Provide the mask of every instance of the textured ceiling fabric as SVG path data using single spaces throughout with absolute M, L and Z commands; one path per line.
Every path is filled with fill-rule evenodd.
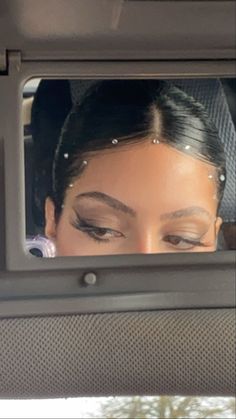
M 227 178 L 224 195 L 220 210 L 220 214 L 225 222 L 234 222 L 236 218 L 236 192 L 235 176 L 236 168 L 236 133 L 227 102 L 221 82 L 217 79 L 185 79 L 181 80 L 169 80 L 188 94 L 193 97 L 204 106 L 207 112 L 218 130 L 220 138 L 225 150 L 227 161 Z M 92 80 L 70 80 L 70 84 L 72 100 L 73 103 L 80 102 L 80 99 L 89 87 L 97 81 Z
M 69 396 L 154 394 L 217 395 L 235 395 L 235 351 L 236 347 L 235 324 L 235 309 L 212 309 L 210 310 L 190 310 L 96 314 L 26 318 L 0 319 L 0 398 L 65 397 Z

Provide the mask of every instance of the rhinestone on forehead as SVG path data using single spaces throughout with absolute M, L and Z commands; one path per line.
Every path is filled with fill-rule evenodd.
M 64 153 L 64 158 L 67 159 L 68 159 L 69 155 L 68 153 Z
M 157 139 L 153 139 L 152 142 L 154 144 L 160 144 L 160 141 Z
M 186 145 L 185 148 L 187 150 L 191 149 L 190 148 L 190 145 Z
M 113 139 L 112 142 L 113 145 L 117 145 L 118 144 L 118 140 L 117 139 Z
M 220 181 L 223 181 L 221 182 L 225 181 L 225 177 L 222 173 L 220 176 Z

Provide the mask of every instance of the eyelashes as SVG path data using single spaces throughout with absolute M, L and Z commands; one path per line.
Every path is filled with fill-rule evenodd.
M 197 239 L 192 239 L 180 236 L 181 235 L 166 235 L 162 240 L 168 243 L 174 247 L 180 250 L 189 250 L 193 248 L 198 246 L 201 247 L 206 247 L 206 244 L 201 241 L 201 238 Z
M 105 242 L 105 243 L 109 242 L 112 238 L 120 238 L 125 236 L 120 232 L 116 230 L 106 227 L 99 227 L 92 224 L 88 221 L 84 219 L 76 212 L 76 220 L 72 221 L 71 223 L 73 227 L 82 232 L 86 234 L 97 242 L 102 243 L 100 242 Z
M 75 210 L 76 219 L 71 221 L 71 225 L 76 229 L 85 234 L 92 239 L 97 243 L 108 243 L 115 239 L 126 238 L 124 234 L 118 230 L 112 229 L 108 227 L 102 227 L 94 225 L 94 221 L 84 219 Z M 180 234 L 168 234 L 162 237 L 162 241 L 166 243 L 169 247 L 181 251 L 190 250 L 196 247 L 207 247 L 207 245 L 202 241 L 202 237 L 196 238 L 187 237 Z

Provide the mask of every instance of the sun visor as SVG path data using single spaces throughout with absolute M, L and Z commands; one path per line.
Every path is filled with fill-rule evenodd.
M 0 53 L 9 50 L 16 50 L 21 51 L 23 60 L 58 59 L 146 59 L 233 59 L 235 55 L 235 1 L 229 1 L 177 1 L 107 0 L 88 1 L 84 0 L 42 0 L 36 3 L 29 0 L 2 0 L 0 6 Z

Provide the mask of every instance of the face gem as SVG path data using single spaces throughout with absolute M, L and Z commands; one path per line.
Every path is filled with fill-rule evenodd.
M 67 159 L 68 159 L 69 155 L 68 153 L 64 153 L 64 158 Z
M 221 182 L 225 181 L 225 177 L 222 173 L 220 176 L 220 181 L 223 181 Z
M 113 145 L 117 145 L 118 144 L 118 140 L 117 139 L 113 139 L 112 142 Z
M 152 142 L 154 144 L 160 144 L 160 141 L 157 139 L 153 139 Z
M 186 145 L 185 148 L 185 150 L 189 150 L 190 149 L 190 145 Z

